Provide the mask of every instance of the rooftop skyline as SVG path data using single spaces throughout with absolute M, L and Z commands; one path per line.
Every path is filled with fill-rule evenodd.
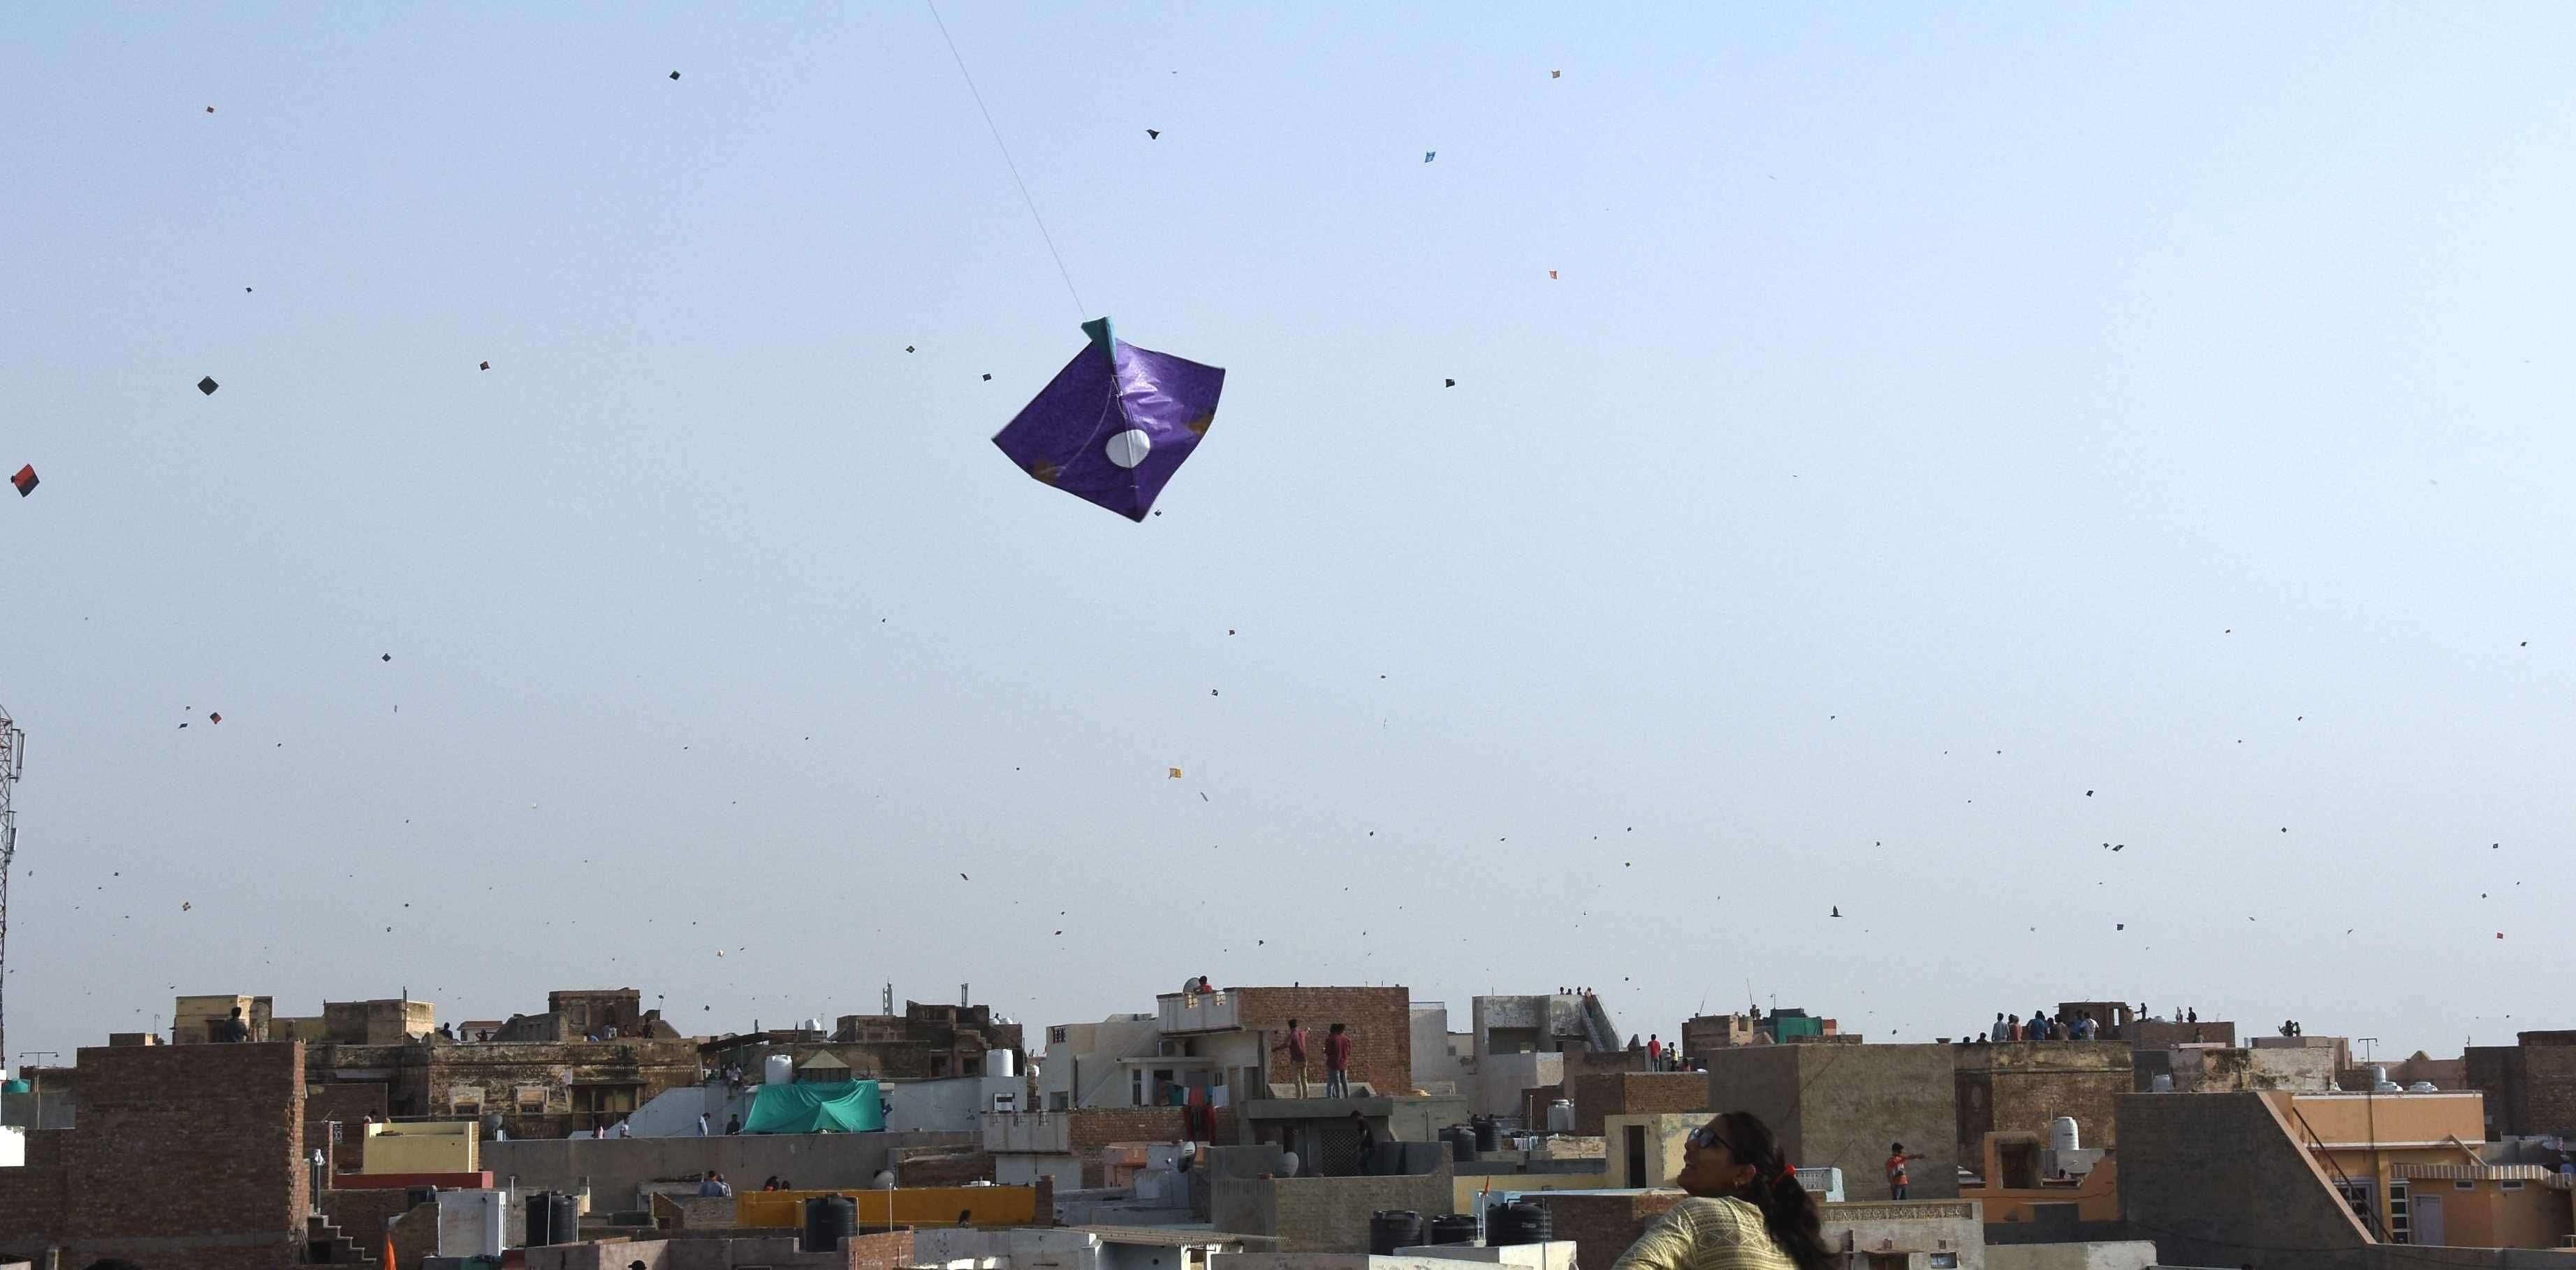
M 278 15 L 31 10 L 0 60 L 15 105 L 0 471 L 33 465 L 42 487 L 0 500 L 0 700 L 29 735 L 7 953 L 7 1062 L 143 1028 L 176 994 L 245 991 L 296 1004 L 412 993 L 458 1019 L 536 1008 L 550 984 L 632 984 L 691 1033 L 872 1008 L 881 982 L 922 1001 L 973 995 L 1032 1028 L 1139 1009 L 1180 982 L 1405 984 L 1424 1000 L 1591 984 L 1632 1031 L 1776 996 L 1880 1041 L 1925 1041 L 2038 1005 L 2103 994 L 2442 1055 L 2576 1019 L 2563 963 L 2576 760 L 2576 569 L 2564 548 L 2575 98 L 2576 12 L 2550 6 L 1752 13 L 1653 3 L 1616 18 L 1446 4 L 1370 13 L 948 3 L 940 10 L 1083 301 L 1078 309 L 927 10 L 444 14 L 345 6 Z M 988 442 L 1110 315 L 1120 338 L 1227 370 L 1214 426 L 1141 524 L 1038 486 Z

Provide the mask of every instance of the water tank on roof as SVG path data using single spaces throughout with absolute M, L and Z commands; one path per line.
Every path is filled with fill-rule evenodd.
M 794 1080 L 794 1066 L 792 1056 L 785 1054 L 772 1054 L 766 1057 L 764 1068 L 764 1083 L 772 1085 L 792 1084 Z
M 2431 1081 L 2417 1081 L 2407 1086 L 2407 1092 L 2414 1093 L 2430 1093 L 2439 1092 L 2438 1087 Z
M 1487 1213 L 1487 1245 L 1493 1247 L 1514 1246 L 1549 1242 L 1552 1238 L 1552 1212 L 1543 1205 L 1526 1200 L 1493 1206 Z
M 988 1076 L 1013 1077 L 1018 1076 L 1017 1051 L 1002 1049 L 986 1052 L 985 1071 Z
M 533 1247 L 579 1242 L 577 1196 L 556 1192 L 539 1192 L 529 1196 L 527 1214 L 527 1245 Z
M 823 1030 L 823 1024 L 819 1018 L 809 1018 L 803 1022 L 803 1030 L 811 1032 L 819 1032 Z
M 1575 1109 L 1570 1099 L 1558 1099 L 1551 1102 L 1547 1115 L 1547 1128 L 1552 1133 L 1573 1133 L 1575 1121 Z
M 1417 1210 L 1380 1210 L 1373 1214 L 1370 1224 L 1370 1252 L 1376 1256 L 1390 1256 L 1397 1248 L 1420 1246 L 1423 1242 L 1423 1219 Z
M 1483 1151 L 1493 1151 L 1498 1149 L 1499 1132 L 1497 1123 L 1494 1118 L 1485 1116 L 1471 1117 L 1474 1150 Z
M 2051 1150 L 2063 1153 L 2080 1150 L 2080 1135 L 2077 1121 L 2069 1116 L 2058 1116 L 2051 1121 L 2049 1143 Z
M 1428 1221 L 1429 1243 L 1433 1245 L 1473 1244 L 1477 1231 L 1477 1218 L 1472 1214 L 1436 1215 Z
M 799 1250 L 806 1253 L 839 1253 L 845 1238 L 857 1232 L 855 1201 L 846 1196 L 833 1195 L 807 1199 L 804 1204 L 803 1227 Z
M 2152 1077 L 2151 1086 L 2151 1092 L 2164 1093 L 2174 1092 L 2174 1083 L 2173 1076 L 2169 1073 L 2157 1073 Z

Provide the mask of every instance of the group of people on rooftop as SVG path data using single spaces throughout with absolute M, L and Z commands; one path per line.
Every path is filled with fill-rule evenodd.
M 1322 1047 L 1326 1068 L 1323 1098 L 1350 1098 L 1348 1071 L 1355 1035 L 1341 1021 L 1330 1024 Z M 1270 1046 L 1274 1052 L 1285 1051 L 1292 1069 L 1297 1098 L 1302 1099 L 1309 1097 L 1308 1074 L 1309 1070 L 1310 1034 L 1298 1019 L 1290 1018 L 1284 1035 Z
M 1986 1030 L 1987 1039 L 1995 1042 L 2094 1040 L 2100 1037 L 2101 1023 L 2087 1010 L 2076 1010 L 2071 1017 L 2062 1009 L 2053 1015 L 2035 1011 L 2026 1022 L 2020 1015 L 1997 1014 L 1991 1028 Z

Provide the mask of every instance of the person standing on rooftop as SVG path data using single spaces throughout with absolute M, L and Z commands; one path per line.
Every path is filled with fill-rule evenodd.
M 1284 1038 L 1272 1046 L 1273 1051 L 1285 1050 L 1294 1073 L 1293 1077 L 1297 1099 L 1308 1098 L 1308 1032 L 1296 1018 L 1290 1018 Z

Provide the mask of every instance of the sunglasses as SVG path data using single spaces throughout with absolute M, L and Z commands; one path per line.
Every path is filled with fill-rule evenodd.
M 1692 1131 L 1686 1140 L 1686 1145 L 1693 1149 L 1706 1149 L 1714 1147 L 1726 1147 L 1731 1155 L 1742 1161 L 1742 1153 L 1736 1149 L 1718 1133 L 1714 1126 L 1703 1126 Z

